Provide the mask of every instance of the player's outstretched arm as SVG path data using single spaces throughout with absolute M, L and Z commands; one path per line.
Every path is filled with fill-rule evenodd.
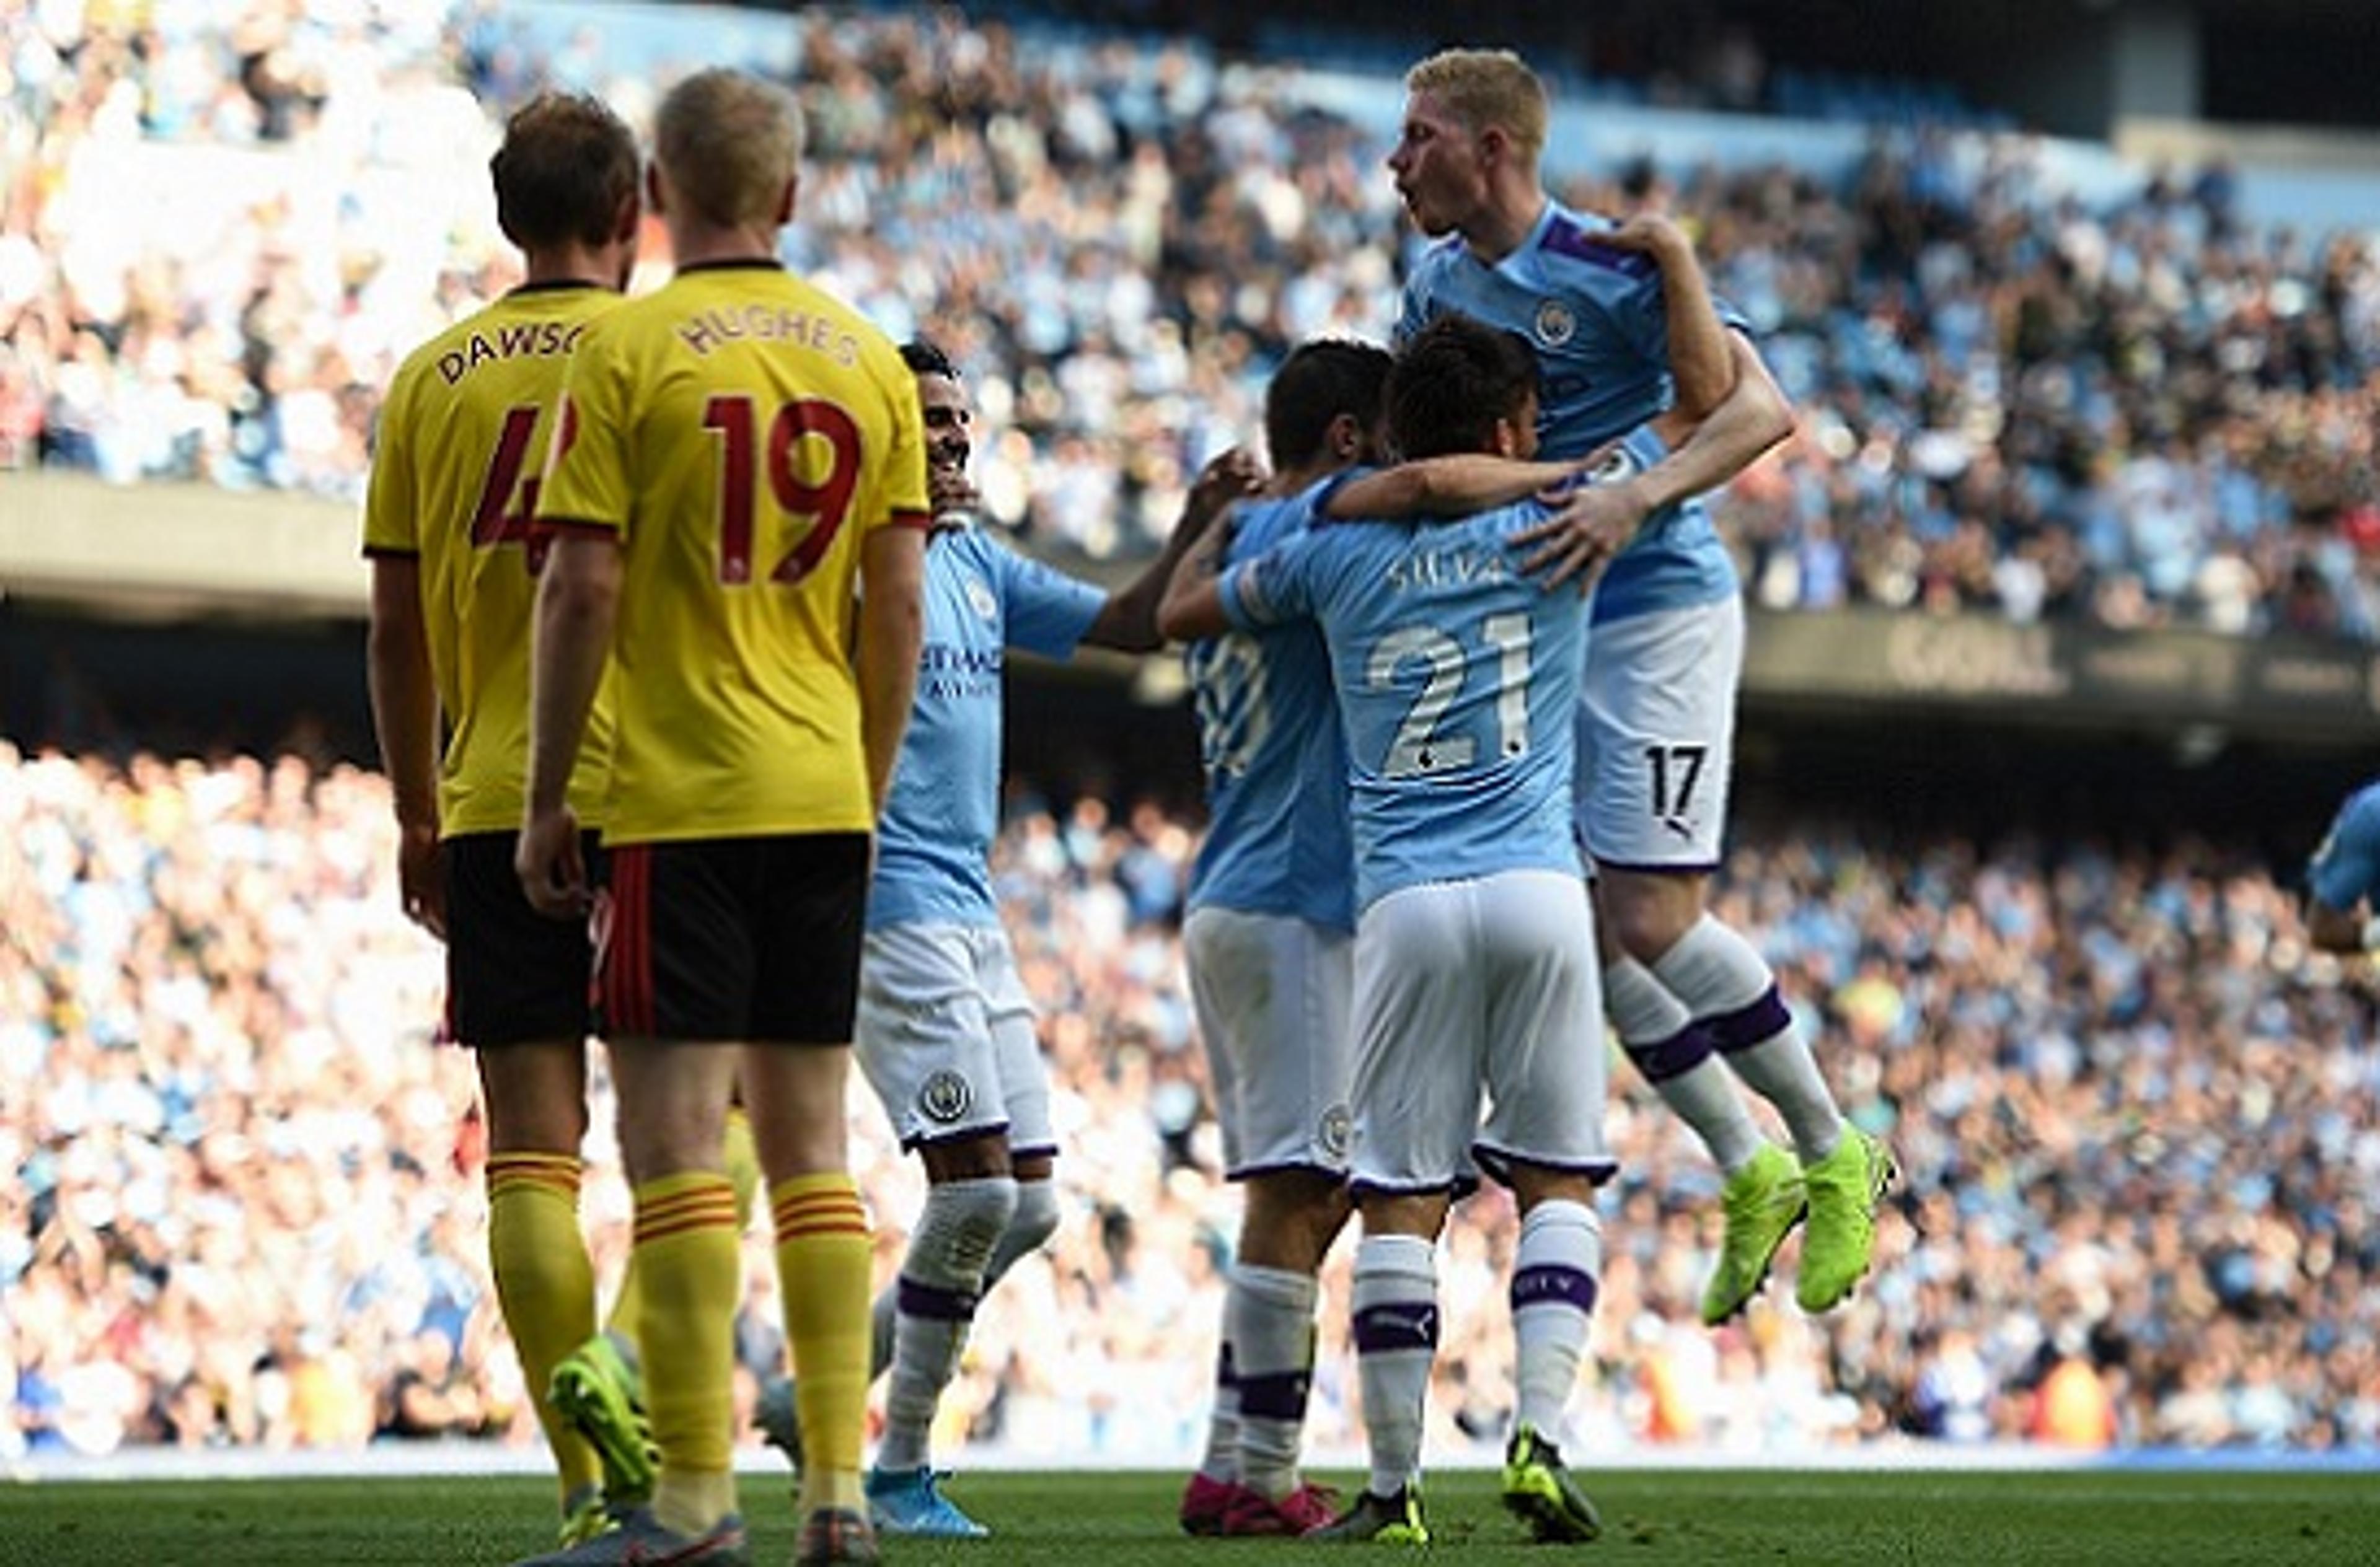
M 872 805 L 880 816 L 887 801 L 914 700 L 924 624 L 922 592 L 926 537 L 920 529 L 892 524 L 872 529 L 864 540 L 861 565 L 862 591 L 856 670 L 862 705 L 863 736 Z
M 615 535 L 592 529 L 558 533 L 540 576 L 531 663 L 530 734 L 525 818 L 515 865 L 531 904 L 552 918 L 583 915 L 592 896 L 580 851 L 578 825 L 566 802 L 566 789 L 613 644 L 624 573 L 623 548 Z
M 1210 525 L 1176 563 L 1157 610 L 1157 628 L 1163 636 L 1178 642 L 1220 635 L 1232 629 L 1223 609 L 1220 580 L 1233 529 L 1232 520 L 1226 516 Z
M 1736 385 L 1716 413 L 1698 426 L 1689 440 L 1653 466 L 1621 482 L 1582 487 L 1556 517 L 1512 536 L 1515 547 L 1536 547 L 1524 561 L 1525 571 L 1543 574 L 1549 587 L 1573 580 L 1589 584 L 1656 512 L 1723 485 L 1793 431 L 1792 411 L 1750 344 L 1740 332 L 1726 334 L 1737 368 Z
M 1633 217 L 1608 237 L 1614 247 L 1645 255 L 1655 263 L 1661 276 L 1668 365 L 1673 386 L 1672 408 L 1655 428 L 1673 446 L 1720 408 L 1733 390 L 1739 372 L 1706 277 L 1686 233 L 1665 215 L 1645 211 Z
M 1661 270 L 1669 363 L 1677 392 L 1674 406 L 1653 428 L 1673 450 L 1660 463 L 1626 481 L 1582 488 L 1557 517 L 1516 537 L 1514 543 L 1536 546 L 1524 564 L 1556 585 L 1572 579 L 1591 583 L 1611 558 L 1631 543 L 1647 518 L 1665 508 L 1723 485 L 1791 434 L 1794 427 L 1790 405 L 1746 336 L 1723 326 L 1685 235 L 1665 218 L 1641 214 L 1609 236 L 1611 245 L 1648 255 Z
M 372 561 L 368 664 L 370 705 L 382 765 L 392 788 L 400 837 L 398 858 L 400 896 L 406 915 L 440 939 L 445 937 L 443 886 L 437 862 L 439 826 L 436 793 L 438 709 L 420 598 L 419 560 L 414 556 L 376 555 Z
M 1570 482 L 1594 464 L 1595 457 L 1576 462 L 1527 462 L 1466 452 L 1405 463 L 1351 478 L 1332 491 L 1324 505 L 1324 513 L 1334 521 L 1459 518 L 1515 502 Z
M 2371 793 L 2366 790 L 2350 798 L 2338 813 L 2309 863 L 2306 874 L 2305 914 L 2310 940 L 2317 949 L 2344 956 L 2380 949 L 2380 918 L 2371 918 L 2374 889 L 2380 886 L 2380 814 L 2374 812 Z
M 2317 950 L 2342 956 L 2359 955 L 2380 948 L 2380 919 L 2364 919 L 2361 909 L 2340 910 L 2310 898 L 2306 910 L 2309 940 Z
M 1111 594 L 1082 640 L 1085 644 L 1129 652 L 1150 652 L 1164 645 L 1159 623 L 1159 609 L 1184 558 L 1216 530 L 1214 525 L 1232 503 L 1255 493 L 1265 478 L 1262 468 L 1245 450 L 1234 447 L 1208 462 L 1191 488 L 1182 514 L 1159 557 L 1126 586 Z

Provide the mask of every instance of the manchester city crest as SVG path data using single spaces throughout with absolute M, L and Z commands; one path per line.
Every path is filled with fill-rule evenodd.
M 1348 1105 L 1337 1104 L 1329 1108 L 1320 1118 L 1318 1127 L 1318 1137 L 1322 1150 L 1332 1158 L 1344 1158 L 1352 1145 L 1352 1117 Z
M 965 591 L 969 603 L 983 620 L 990 621 L 997 620 L 998 605 L 990 590 L 979 578 L 969 576 L 965 583 Z
M 972 1103 L 972 1089 L 967 1079 L 958 1072 L 945 1068 L 936 1070 L 928 1077 L 918 1091 L 917 1103 L 920 1110 L 929 1120 L 945 1125 L 956 1122 L 967 1113 Z
M 1547 299 L 1540 302 L 1535 316 L 1534 326 L 1535 335 L 1541 345 L 1551 349 L 1561 346 L 1572 339 L 1576 330 L 1576 319 L 1573 310 L 1560 299 Z

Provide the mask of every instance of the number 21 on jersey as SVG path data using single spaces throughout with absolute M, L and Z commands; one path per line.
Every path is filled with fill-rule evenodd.
M 1390 632 L 1375 644 L 1366 666 L 1366 683 L 1376 691 L 1394 686 L 1401 665 L 1418 659 L 1426 668 L 1425 686 L 1400 725 L 1379 770 L 1385 778 L 1407 778 L 1467 767 L 1476 761 L 1477 744 L 1472 734 L 1439 734 L 1441 723 L 1461 693 L 1468 661 L 1463 646 L 1450 634 L 1432 627 L 1410 626 Z M 1532 631 L 1527 613 L 1512 612 L 1485 617 L 1478 628 L 1479 641 L 1497 655 L 1496 717 L 1498 752 L 1501 759 L 1518 758 L 1529 750 L 1528 687 Z

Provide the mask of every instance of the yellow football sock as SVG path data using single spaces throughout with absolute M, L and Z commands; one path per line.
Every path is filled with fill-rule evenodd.
M 577 1209 L 582 1165 L 576 1157 L 539 1152 L 501 1152 L 491 1155 L 485 1171 L 490 1198 L 489 1244 L 493 1278 L 504 1320 L 516 1345 L 535 1411 L 556 1462 L 564 1498 L 601 1478 L 601 1462 L 592 1448 L 548 1402 L 547 1392 L 555 1365 L 594 1332 L 594 1279 Z
M 762 1175 L 749 1118 L 739 1105 L 729 1109 L 724 1127 L 723 1151 L 726 1172 L 735 1192 L 736 1226 L 739 1237 L 749 1229 L 751 1212 Z M 632 1251 L 605 1329 L 635 1344 L 638 1341 L 638 1275 Z
M 742 1275 L 732 1187 L 723 1174 L 694 1170 L 639 1184 L 634 1189 L 635 1237 L 633 1251 L 647 1407 L 662 1464 L 654 1507 L 664 1525 L 695 1536 L 707 1531 L 728 1508 L 716 1505 L 707 1517 L 692 1515 L 722 1496 L 716 1477 L 728 1477 L 732 1465 L 733 1320 L 741 1295 Z M 723 1493 L 732 1504 L 732 1478 Z
M 725 1172 L 734 1187 L 738 1235 L 748 1229 L 757 1195 L 762 1175 L 753 1129 L 747 1115 L 741 1106 L 730 1106 L 725 1121 L 723 1135 L 723 1153 Z
M 851 1176 L 840 1172 L 802 1176 L 776 1183 L 771 1188 L 777 1260 L 806 1451 L 801 1503 L 805 1513 L 822 1507 L 863 1507 L 859 1472 L 868 1376 L 871 1245 L 867 1217 Z

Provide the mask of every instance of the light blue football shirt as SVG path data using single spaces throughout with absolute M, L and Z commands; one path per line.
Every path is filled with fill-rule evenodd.
M 1210 823 L 1190 879 L 1187 906 L 1293 917 L 1342 932 L 1354 929 L 1354 855 L 1349 821 L 1346 749 L 1322 633 L 1309 621 L 1200 640 L 1186 652 L 1208 790 Z M 1243 502 L 1235 510 L 1236 527 L 1225 555 L 1226 571 L 1310 530 L 1329 496 L 1348 476 L 1335 476 L 1293 496 Z
M 2343 804 L 2308 868 L 2308 886 L 2314 900 L 2330 910 L 2350 913 L 2366 898 L 2380 903 L 2380 781 L 2360 789 Z
M 876 866 L 868 912 L 869 930 L 920 921 L 996 926 L 999 918 L 987 862 L 998 823 L 1002 764 L 1004 650 L 1012 646 L 1060 658 L 1071 656 L 1105 605 L 1105 593 L 1022 557 L 976 526 L 936 534 L 928 546 L 923 584 L 924 635 L 917 688 L 892 793 L 878 829 Z
M 1403 888 L 1535 868 L 1576 875 L 1582 868 L 1571 830 L 1571 784 L 1575 747 L 1572 715 L 1581 678 L 1587 605 L 1575 592 L 1548 592 L 1520 572 L 1508 538 L 1550 514 L 1535 500 L 1443 524 L 1385 522 L 1310 529 L 1221 578 L 1222 606 L 1234 625 L 1250 631 L 1311 618 L 1322 629 L 1348 741 L 1358 908 Z
M 1675 393 L 1669 372 L 1666 314 L 1658 268 L 1649 258 L 1609 245 L 1609 221 L 1548 201 L 1536 225 L 1514 251 L 1491 265 L 1483 261 L 1455 235 L 1429 247 L 1406 279 L 1397 338 L 1402 344 L 1438 316 L 1455 312 L 1523 337 L 1534 347 L 1540 368 L 1540 454 L 1549 459 L 1572 459 L 1645 424 L 1670 407 Z M 1650 516 L 1632 545 L 1607 567 L 1595 595 L 1594 620 L 1597 624 L 1720 600 L 1739 591 L 1733 564 L 1701 500 L 1696 497 Z M 1748 330 L 1744 318 L 1722 303 L 1718 312 L 1729 326 Z

